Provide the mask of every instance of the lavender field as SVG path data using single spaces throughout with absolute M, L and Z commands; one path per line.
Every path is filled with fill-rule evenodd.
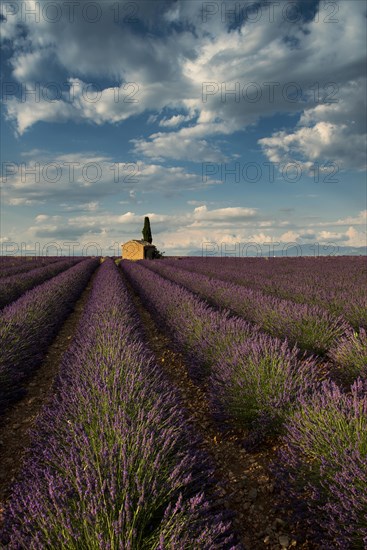
M 158 550 L 290 548 L 342 550 L 367 548 L 367 257 L 283 258 L 212 258 L 190 257 L 135 261 L 92 258 L 54 258 L 32 260 L 0 258 L 0 547 L 12 549 L 145 549 Z

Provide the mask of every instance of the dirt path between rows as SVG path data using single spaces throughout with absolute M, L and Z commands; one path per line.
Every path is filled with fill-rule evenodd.
M 281 506 L 285 495 L 276 491 L 274 481 L 269 471 L 268 466 L 276 451 L 275 447 L 251 453 L 244 449 L 242 443 L 245 435 L 237 432 L 223 432 L 213 418 L 204 385 L 198 385 L 189 377 L 186 358 L 175 347 L 171 338 L 158 327 L 153 317 L 125 275 L 121 271 L 123 279 L 129 290 L 134 303 L 141 318 L 148 347 L 154 352 L 156 359 L 168 376 L 171 382 L 178 390 L 184 406 L 189 413 L 192 424 L 202 439 L 202 448 L 214 459 L 215 475 L 224 506 L 235 513 L 233 524 L 245 548 L 253 550 L 262 549 L 280 550 L 282 548 L 293 548 L 305 550 L 314 550 L 318 548 L 300 536 L 301 528 L 290 521 L 290 514 Z
M 79 299 L 76 303 L 72 312 L 64 323 L 50 346 L 43 362 L 24 386 L 26 392 L 25 397 L 9 407 L 4 416 L 0 421 L 0 526 L 1 524 L 1 514 L 5 503 L 11 492 L 11 486 L 21 469 L 23 461 L 30 443 L 30 432 L 40 411 L 53 394 L 52 389 L 55 378 L 58 373 L 62 356 L 69 346 L 91 291 L 94 278 L 97 272 L 95 271 Z

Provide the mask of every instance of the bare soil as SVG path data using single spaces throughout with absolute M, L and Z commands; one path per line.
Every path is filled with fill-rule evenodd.
M 243 448 L 244 433 L 234 430 L 223 431 L 213 418 L 205 386 L 194 382 L 188 374 L 188 362 L 177 349 L 169 336 L 159 328 L 154 318 L 126 278 L 122 274 L 141 319 L 147 343 L 172 384 L 178 391 L 184 406 L 188 412 L 190 421 L 201 438 L 203 450 L 211 456 L 215 470 L 214 474 L 223 505 L 234 513 L 233 525 L 246 549 L 264 549 L 279 550 L 286 547 L 307 550 L 317 550 L 316 546 L 300 536 L 301 526 L 291 522 L 290 514 L 282 504 L 285 495 L 277 491 L 274 480 L 269 470 L 269 464 L 278 449 L 274 446 L 255 452 L 249 452 Z M 89 296 L 93 283 L 95 273 L 75 306 L 74 310 L 65 322 L 51 345 L 43 362 L 26 385 L 26 396 L 9 408 L 0 423 L 0 525 L 3 507 L 11 493 L 11 487 L 21 469 L 30 441 L 30 431 L 43 407 L 53 395 L 53 388 L 63 354 L 68 349 Z M 280 544 L 288 542 L 287 547 Z
M 95 274 L 93 274 L 88 284 L 79 299 L 76 303 L 72 312 L 66 320 L 49 348 L 44 360 L 24 386 L 25 396 L 8 408 L 5 414 L 0 420 L 0 525 L 1 523 L 1 515 L 6 501 L 11 493 L 11 487 L 21 469 L 30 441 L 30 432 L 38 415 L 43 407 L 52 396 L 54 382 L 58 373 L 62 356 L 69 346 L 91 291 Z
M 318 547 L 299 534 L 305 529 L 291 521 L 291 512 L 284 507 L 285 494 L 277 491 L 275 482 L 269 469 L 269 465 L 278 447 L 274 446 L 251 453 L 242 446 L 246 434 L 235 430 L 222 431 L 212 415 L 205 384 L 195 383 L 188 374 L 188 363 L 184 355 L 177 350 L 171 338 L 159 328 L 154 318 L 125 276 L 122 274 L 142 321 L 147 344 L 155 355 L 157 361 L 162 367 L 172 384 L 177 389 L 196 431 L 201 437 L 203 450 L 210 455 L 214 463 L 216 479 L 219 493 L 222 497 L 223 505 L 235 514 L 233 525 L 246 549 L 264 549 L 279 550 L 286 547 L 307 550 L 314 550 Z M 288 542 L 287 546 L 280 544 Z

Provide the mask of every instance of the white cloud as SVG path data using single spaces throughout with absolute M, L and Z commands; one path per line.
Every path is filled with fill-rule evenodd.
M 333 227 L 334 226 L 348 226 L 352 224 L 355 225 L 360 225 L 367 226 L 367 210 L 361 210 L 357 216 L 349 216 L 345 218 L 334 221 L 336 222 L 332 222 Z M 330 225 L 331 221 L 327 222 L 319 222 L 314 225 L 318 226 L 321 226 Z
M 257 213 L 257 209 L 240 207 L 231 207 L 209 210 L 206 205 L 195 207 L 193 215 L 195 222 L 211 222 L 229 224 L 248 221 L 256 217 Z
M 322 231 L 318 233 L 318 238 L 322 241 L 338 240 L 337 241 L 345 240 L 346 236 L 340 233 L 331 231 Z
M 133 211 L 128 209 L 121 213 L 103 210 L 82 213 L 65 217 L 40 214 L 34 219 L 36 223 L 27 229 L 27 237 L 41 242 L 69 240 L 84 243 L 94 241 L 106 250 L 114 243 L 120 243 L 135 238 L 140 238 L 144 217 L 149 216 L 151 223 L 154 242 L 160 250 L 164 250 L 168 253 L 188 253 L 194 250 L 199 250 L 206 243 L 210 243 L 220 251 L 222 246 L 228 252 L 249 243 L 256 243 L 264 253 L 268 253 L 272 241 L 276 251 L 286 243 L 296 243 L 300 244 L 318 242 L 319 244 L 334 243 L 338 246 L 366 246 L 366 232 L 357 225 L 350 225 L 340 232 L 335 228 L 336 221 L 330 219 L 329 226 L 317 232 L 313 225 L 305 224 L 300 221 L 291 225 L 284 231 L 284 220 L 273 219 L 260 210 L 244 206 L 239 206 L 209 209 L 206 205 L 202 204 L 187 212 L 183 211 L 167 214 L 146 210 Z M 358 220 L 359 215 L 349 218 Z
M 346 240 L 346 245 L 351 246 L 367 246 L 367 231 L 359 231 L 354 228 L 355 227 L 350 226 L 346 232 L 347 233 L 345 233 L 348 238 L 347 242 Z
M 366 125 L 360 115 L 364 111 L 362 98 L 366 95 L 365 81 L 360 80 L 358 85 L 346 86 L 342 92 L 345 98 L 338 103 L 331 105 L 320 105 L 305 112 L 299 120 L 299 128 L 292 132 L 282 131 L 276 132 L 270 137 L 258 140 L 265 154 L 271 162 L 300 162 L 304 166 L 309 168 L 314 162 L 325 163 L 332 161 L 340 169 L 366 170 L 366 153 L 367 145 Z
M 291 230 L 284 233 L 279 236 L 279 240 L 282 242 L 295 242 L 297 241 L 299 237 L 299 233 L 295 231 Z
M 91 202 L 72 205 L 69 205 L 65 203 L 60 205 L 63 210 L 63 211 L 67 212 L 80 211 L 90 212 L 94 212 L 98 211 L 99 207 L 99 202 L 97 201 L 93 201 Z
M 57 215 L 52 215 L 52 216 L 44 214 L 40 214 L 35 217 L 35 221 L 37 224 L 46 222 L 47 221 L 50 225 L 50 222 L 54 222 L 56 223 L 62 220 L 61 216 Z
M 3 197 L 6 202 L 14 206 L 23 204 L 28 205 L 37 204 L 46 200 L 60 205 L 65 210 L 97 211 L 101 199 L 112 196 L 125 194 L 133 202 L 137 201 L 137 194 L 143 195 L 159 191 L 168 196 L 191 190 L 206 189 L 223 183 L 219 180 L 209 178 L 204 182 L 202 175 L 191 172 L 180 166 L 167 167 L 159 164 L 146 163 L 139 161 L 135 163 L 125 162 L 117 162 L 112 157 L 102 156 L 97 153 L 85 152 L 86 153 L 60 154 L 52 155 L 48 153 L 43 153 L 19 165 L 15 174 L 6 176 L 3 186 Z M 35 171 L 39 181 L 35 177 Z
M 7 99 L 6 108 L 6 116 L 8 119 L 16 124 L 17 132 L 20 136 L 30 127 L 39 121 L 50 122 L 60 122 L 72 119 L 74 110 L 71 105 L 62 101 L 48 102 L 44 100 L 40 100 L 39 102 L 23 102 L 14 98 Z
M 35 88 L 35 84 L 44 81 L 49 83 L 53 82 L 57 79 L 58 73 L 55 61 L 54 48 L 43 48 L 38 50 L 21 52 L 17 57 L 12 58 L 11 63 L 12 61 L 13 70 L 12 75 L 18 82 L 25 83 L 30 90 Z M 45 94 L 45 98 L 49 94 Z
M 169 118 L 164 117 L 164 118 L 160 120 L 159 125 L 163 127 L 175 127 L 179 125 L 192 119 L 192 116 L 188 115 L 187 116 L 181 115 L 175 115 Z
M 42 223 L 48 220 L 49 218 L 49 216 L 47 215 L 39 214 L 41 215 L 37 215 L 35 219 L 36 223 Z
M 204 136 L 219 135 L 223 133 L 231 133 L 224 123 L 205 123 L 182 128 L 176 132 L 161 132 L 155 133 L 149 136 L 149 140 L 141 139 L 135 139 L 131 140 L 134 145 L 135 153 L 142 154 L 155 160 L 161 160 L 169 158 L 183 160 L 187 160 L 195 162 L 223 162 L 229 159 L 220 150 L 218 146 L 207 141 Z
M 26 199 L 28 198 L 22 197 L 14 197 L 8 199 L 7 202 L 10 206 L 31 206 L 35 205 L 42 204 L 45 202 L 41 200 Z
M 353 246 L 358 247 L 367 246 L 367 231 L 358 231 L 355 227 L 351 226 L 344 232 L 330 231 L 325 230 L 318 233 L 317 237 L 320 242 L 326 242 L 337 243 L 338 245 L 349 246 Z
M 131 223 L 137 221 L 137 216 L 132 212 L 126 212 L 126 213 L 122 215 L 117 218 L 118 223 L 123 223 L 121 224 L 127 223 Z
M 56 72 L 65 83 L 65 74 L 75 89 L 74 97 L 70 102 L 65 95 L 55 103 L 10 100 L 5 104 L 8 117 L 15 121 L 20 135 L 39 120 L 48 121 L 81 120 L 99 124 L 120 122 L 136 114 L 148 111 L 172 111 L 172 116 L 164 116 L 159 125 L 172 129 L 197 115 L 197 122 L 189 128 L 166 133 L 158 133 L 135 142 L 136 150 L 153 159 L 174 158 L 200 162 L 204 160 L 220 162 L 225 156 L 211 140 L 212 136 L 229 135 L 256 123 L 261 118 L 279 113 L 300 114 L 300 127 L 288 133 L 276 133 L 262 142 L 266 154 L 281 157 L 302 152 L 306 162 L 317 158 L 336 159 L 342 166 L 360 168 L 366 163 L 363 154 L 365 128 L 360 116 L 365 86 L 362 78 L 365 56 L 364 3 L 359 1 L 339 2 L 337 22 L 328 25 L 323 22 L 325 14 L 320 12 L 318 21 L 304 20 L 295 25 L 284 19 L 284 1 L 274 4 L 274 21 L 269 22 L 269 13 L 264 7 L 262 16 L 255 24 L 248 21 L 240 27 L 229 29 L 219 12 L 203 20 L 203 7 L 200 3 L 180 1 L 157 10 L 152 3 L 136 1 L 137 15 L 151 31 L 145 35 L 145 46 L 131 24 L 123 29 L 113 21 L 113 2 L 100 3 L 103 16 L 98 24 L 98 30 L 81 16 L 81 8 L 76 9 L 75 21 L 71 24 L 64 15 L 58 23 L 49 23 L 44 17 L 36 25 L 30 16 L 17 30 L 20 15 L 10 16 L 4 26 L 15 45 L 12 61 L 15 79 L 23 83 L 37 79 L 44 82 L 44 70 L 48 66 L 48 78 Z M 319 83 L 321 95 L 325 95 L 324 84 L 335 82 L 339 104 L 314 105 L 312 84 Z M 88 83 L 92 83 L 95 77 L 112 80 L 116 83 L 103 90 L 100 100 L 93 102 L 79 92 Z M 284 89 L 293 81 L 303 92 L 297 100 L 291 100 Z M 126 95 L 133 92 L 134 83 L 138 88 L 137 103 L 125 102 Z M 211 91 L 204 99 L 201 92 L 206 83 L 212 83 Z M 275 83 L 275 100 L 272 101 L 267 83 Z M 239 85 L 238 102 L 229 91 Z M 164 25 L 176 25 L 179 17 L 182 30 Z M 260 92 L 258 100 L 252 101 L 255 88 Z M 115 102 L 117 92 L 125 99 Z M 162 26 L 170 31 L 162 34 Z M 131 88 L 123 89 L 127 82 Z

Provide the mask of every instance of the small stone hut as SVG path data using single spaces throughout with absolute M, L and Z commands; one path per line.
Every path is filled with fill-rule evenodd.
M 122 245 L 122 259 L 132 260 L 153 259 L 156 247 L 148 242 L 143 240 L 130 240 Z

